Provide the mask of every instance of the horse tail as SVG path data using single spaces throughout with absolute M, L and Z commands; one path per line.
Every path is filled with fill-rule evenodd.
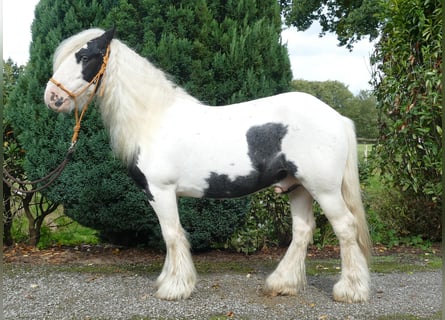
M 343 198 L 348 208 L 356 218 L 356 228 L 358 244 L 364 256 L 368 259 L 368 263 L 371 256 L 371 248 L 372 246 L 364 208 L 361 197 L 361 193 L 358 169 L 357 144 L 354 124 L 349 118 L 344 118 L 348 139 L 349 148 L 345 171 L 344 172 L 342 184 L 342 192 Z

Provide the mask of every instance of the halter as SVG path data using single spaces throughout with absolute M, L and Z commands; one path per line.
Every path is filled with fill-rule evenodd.
M 103 57 L 103 62 L 99 71 L 89 83 L 80 89 L 76 92 L 72 92 L 65 87 L 59 82 L 53 78 L 50 78 L 49 81 L 50 81 L 66 93 L 74 100 L 75 106 L 75 117 L 76 123 L 73 130 L 73 134 L 72 138 L 71 149 L 77 142 L 77 140 L 81 126 L 81 122 L 84 115 L 89 105 L 94 97 L 101 82 L 100 80 L 105 73 L 109 57 L 110 49 L 110 45 L 108 45 L 106 51 L 105 55 Z M 80 116 L 78 111 L 77 102 L 77 98 L 85 92 L 85 91 L 94 84 L 94 89 L 89 98 L 83 107 Z M 98 96 L 103 96 L 104 87 L 102 86 Z

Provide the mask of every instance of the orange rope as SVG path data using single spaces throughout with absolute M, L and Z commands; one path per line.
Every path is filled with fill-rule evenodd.
M 101 77 L 105 74 L 106 68 L 109 59 L 110 47 L 109 45 L 103 58 L 103 62 L 100 69 L 93 79 L 84 87 L 76 93 L 72 92 L 66 88 L 60 83 L 54 79 L 50 77 L 50 81 L 69 95 L 74 100 L 75 106 L 75 119 L 76 123 L 73 129 L 73 135 L 71 141 L 73 147 L 77 142 L 78 137 L 81 127 L 81 122 L 87 110 L 89 105 L 93 99 L 96 92 L 98 88 Z M 93 91 L 88 100 L 83 107 L 79 117 L 79 111 L 77 106 L 77 102 L 76 98 L 83 94 L 91 85 L 95 85 L 94 91 Z M 104 87 L 103 84 L 98 95 L 103 96 Z

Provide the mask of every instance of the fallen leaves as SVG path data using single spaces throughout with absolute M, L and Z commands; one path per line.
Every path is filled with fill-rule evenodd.
M 66 262 L 67 260 L 71 260 L 75 259 L 75 255 L 72 250 L 65 250 L 55 247 L 49 249 L 45 249 L 41 250 L 37 248 L 32 246 L 22 245 L 16 245 L 8 248 L 4 248 L 3 253 L 3 258 L 6 263 L 16 262 L 37 264 L 42 263 L 58 264 Z
M 165 253 L 147 249 L 135 248 L 124 248 L 105 244 L 99 245 L 81 245 L 74 247 L 61 247 L 57 246 L 44 249 L 38 249 L 32 246 L 28 246 L 24 244 L 17 244 L 13 246 L 3 248 L 3 258 L 5 263 L 59 264 L 69 263 L 82 264 L 86 264 L 90 263 L 97 264 L 133 263 L 141 263 L 145 264 L 149 261 L 163 261 L 165 257 Z M 195 262 L 203 261 L 206 263 L 217 263 L 230 261 L 253 262 L 257 261 L 261 263 L 265 261 L 279 261 L 285 253 L 286 248 L 270 248 L 267 252 L 254 254 L 250 256 L 217 250 L 194 256 Z M 435 256 L 441 253 L 439 245 L 433 246 L 427 250 L 422 250 L 421 248 L 401 246 L 395 247 L 388 247 L 381 245 L 375 245 L 373 252 L 374 256 L 384 256 L 404 253 L 408 254 L 423 255 L 424 263 L 428 263 Z M 320 249 L 315 246 L 308 247 L 308 259 L 327 259 L 333 258 L 338 259 L 340 255 L 339 247 L 332 245 Z M 340 265 L 328 265 L 322 262 L 316 269 L 323 270 L 340 271 Z M 247 279 L 253 277 L 253 272 L 248 271 L 246 275 Z
M 17 263 L 46 264 L 66 264 L 64 263 L 87 264 L 91 263 L 98 264 L 110 264 L 119 263 L 123 261 L 127 263 L 136 263 L 163 259 L 163 253 L 155 252 L 149 250 L 145 250 L 137 248 L 122 248 L 110 245 L 81 245 L 73 247 L 64 247 L 56 246 L 45 249 L 41 249 L 23 244 L 16 244 L 9 247 L 3 247 L 3 257 L 5 263 Z

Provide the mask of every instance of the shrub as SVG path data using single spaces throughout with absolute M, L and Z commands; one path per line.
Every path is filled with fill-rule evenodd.
M 380 131 L 378 144 L 373 150 L 375 165 L 381 175 L 382 181 L 401 199 L 394 204 L 400 206 L 400 225 L 407 232 L 414 236 L 421 234 L 433 240 L 441 240 L 440 219 L 442 212 L 442 162 L 443 158 L 442 143 L 442 51 L 442 6 L 439 0 L 406 0 L 384 2 L 382 34 L 377 44 L 372 60 L 374 67 L 373 79 L 378 106 Z
M 288 196 L 275 193 L 272 189 L 267 189 L 252 196 L 251 204 L 249 214 L 245 217 L 243 226 L 237 230 L 227 242 L 225 246 L 231 249 L 248 254 L 265 248 L 274 246 L 285 247 L 289 245 L 292 239 L 292 221 Z M 335 235 L 329 222 L 321 210 L 317 203 L 314 202 L 314 214 L 316 222 L 316 227 L 313 238 L 315 244 L 320 247 L 329 244 L 336 243 Z
M 250 199 L 246 197 L 233 200 L 219 200 L 203 199 L 181 198 L 179 201 L 179 208 L 182 225 L 188 231 L 192 249 L 198 251 L 207 249 L 211 247 L 217 247 L 224 243 L 227 239 L 243 221 L 249 210 L 249 205 Z

